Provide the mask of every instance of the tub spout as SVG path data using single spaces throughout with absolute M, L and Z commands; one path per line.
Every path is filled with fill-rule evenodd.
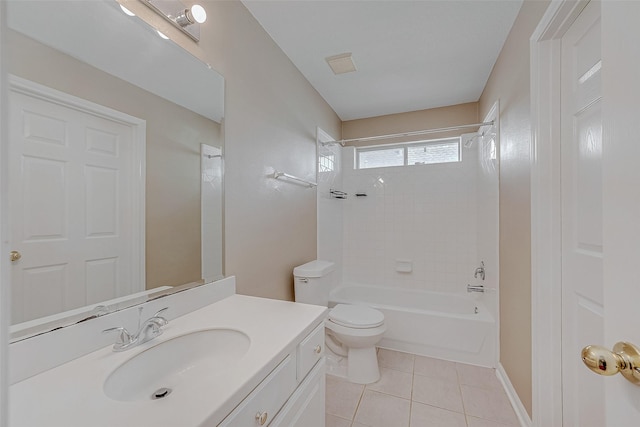
M 483 285 L 469 285 L 468 283 L 467 288 L 467 292 L 477 292 L 484 293 L 485 291 Z

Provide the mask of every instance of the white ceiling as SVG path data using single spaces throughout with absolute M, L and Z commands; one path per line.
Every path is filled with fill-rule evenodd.
M 522 0 L 481 0 L 407 1 L 397 0 L 375 1 L 299 1 L 243 0 L 244 4 L 296 66 L 343 120 L 348 120 L 478 101 L 500 51 L 522 4 Z M 334 76 L 324 58 L 351 51 L 358 71 Z

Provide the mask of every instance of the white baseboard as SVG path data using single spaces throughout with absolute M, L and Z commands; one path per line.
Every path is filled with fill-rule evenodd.
M 496 375 L 502 384 L 515 412 L 521 426 L 522 427 L 532 427 L 532 421 L 514 388 L 502 364 L 498 363 L 496 370 Z

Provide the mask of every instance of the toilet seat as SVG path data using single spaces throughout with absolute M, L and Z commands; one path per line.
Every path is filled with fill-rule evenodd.
M 360 329 L 375 328 L 382 325 L 384 322 L 384 315 L 379 311 L 367 306 L 361 305 L 338 304 L 329 312 L 328 319 L 335 324 L 350 328 Z

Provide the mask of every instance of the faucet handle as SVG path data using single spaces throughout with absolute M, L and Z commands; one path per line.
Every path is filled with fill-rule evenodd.
M 166 311 L 170 307 L 165 307 L 161 309 L 156 312 L 153 316 L 154 317 L 161 317 L 160 314 Z
M 165 317 L 161 316 L 161 312 L 162 313 L 167 310 L 168 310 L 169 307 L 164 307 L 155 313 L 152 318 L 154 318 L 159 319 L 161 324 L 158 326 L 164 326 L 168 324 L 169 322 Z
M 133 339 L 132 335 L 128 332 L 126 328 L 122 327 L 112 327 L 114 328 L 109 328 L 102 331 L 103 333 L 107 333 L 115 331 L 119 331 L 120 333 L 117 340 L 115 344 L 115 346 L 120 346 L 130 344 L 133 340 Z

